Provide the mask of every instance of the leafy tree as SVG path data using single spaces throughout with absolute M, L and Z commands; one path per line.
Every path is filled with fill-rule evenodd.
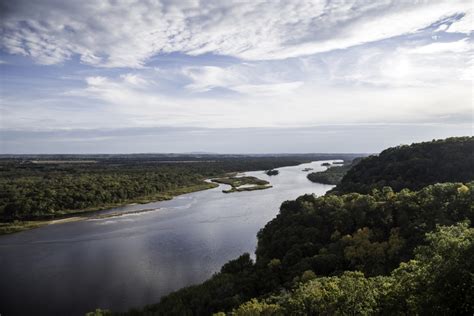
M 392 274 L 394 281 L 390 294 L 392 309 L 397 310 L 401 308 L 401 312 L 405 312 L 409 314 L 454 315 L 473 315 L 474 309 L 474 229 L 470 228 L 467 222 L 455 226 L 445 227 L 438 227 L 435 232 L 427 233 L 427 245 L 417 248 L 415 258 L 406 263 L 402 263 Z
M 346 272 L 339 277 L 319 278 L 303 285 L 298 288 L 283 305 L 287 314 L 294 315 L 365 315 L 379 313 L 379 308 L 377 302 L 380 290 L 377 286 L 380 284 L 376 278 L 370 279 L 365 278 L 362 272 Z
M 231 313 L 235 316 L 281 316 L 285 315 L 281 307 L 277 304 L 269 304 L 265 302 L 261 302 L 255 299 L 253 299 L 238 307 L 238 308 Z

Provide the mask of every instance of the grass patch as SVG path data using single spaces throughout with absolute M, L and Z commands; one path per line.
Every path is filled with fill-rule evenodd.
M 232 189 L 224 190 L 223 189 L 223 193 L 228 193 L 248 191 L 259 190 L 267 189 L 272 187 L 269 182 L 255 177 L 249 176 L 239 177 L 232 176 L 228 177 L 224 177 L 211 180 L 218 183 L 230 185 Z
M 47 224 L 49 222 L 47 221 L 14 221 L 12 222 L 0 223 L 0 235 L 9 234 L 39 227 Z

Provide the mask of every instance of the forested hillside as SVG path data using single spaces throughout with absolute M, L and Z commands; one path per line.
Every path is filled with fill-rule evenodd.
M 317 277 L 308 271 L 303 274 L 303 279 L 294 290 L 260 300 L 253 299 L 239 306 L 232 315 L 237 316 L 260 315 L 405 315 L 472 315 L 474 308 L 474 259 L 474 229 L 469 227 L 466 222 L 458 225 L 439 227 L 433 232 L 426 234 L 426 245 L 416 248 L 414 259 L 403 263 L 387 276 L 366 277 L 362 272 L 344 272 L 341 276 Z
M 387 149 L 376 156 L 371 156 L 361 160 L 357 165 L 350 169 L 332 192 L 341 194 L 350 192 L 369 193 L 374 187 L 379 189 L 389 185 L 395 192 L 405 188 L 416 190 L 428 185 L 440 182 L 466 182 L 474 179 L 474 137 L 457 137 L 446 139 L 400 146 Z

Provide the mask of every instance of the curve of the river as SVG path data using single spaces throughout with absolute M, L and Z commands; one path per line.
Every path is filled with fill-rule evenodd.
M 172 200 L 141 205 L 131 205 L 104 211 L 102 213 L 123 212 L 145 209 L 156 209 L 149 212 L 45 226 L 37 229 L 0 237 L 0 315 L 82 315 L 99 307 L 118 311 L 157 302 L 161 296 L 187 285 L 198 283 L 208 278 L 226 262 L 246 252 L 255 253 L 257 231 L 278 214 L 281 203 L 307 193 L 322 195 L 333 186 L 314 183 L 307 180 L 304 168 L 312 168 L 316 171 L 325 170 L 320 164 L 328 161 L 318 161 L 297 166 L 277 168 L 281 172 L 276 176 L 268 176 L 262 171 L 246 172 L 245 175 L 254 176 L 269 181 L 273 187 L 269 189 L 225 194 L 221 191 L 229 186 L 221 185 L 217 188 L 178 196 Z

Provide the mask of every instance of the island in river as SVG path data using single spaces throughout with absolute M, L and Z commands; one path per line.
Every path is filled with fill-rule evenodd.
M 256 177 L 252 176 L 231 176 L 229 177 L 225 177 L 213 179 L 212 181 L 217 183 L 230 185 L 232 188 L 221 191 L 224 193 L 228 193 L 259 190 L 267 189 L 272 187 L 268 181 L 260 179 Z
M 265 175 L 266 174 L 269 176 L 275 176 L 279 174 L 279 171 L 275 169 L 271 169 L 273 170 L 269 170 L 265 171 Z

